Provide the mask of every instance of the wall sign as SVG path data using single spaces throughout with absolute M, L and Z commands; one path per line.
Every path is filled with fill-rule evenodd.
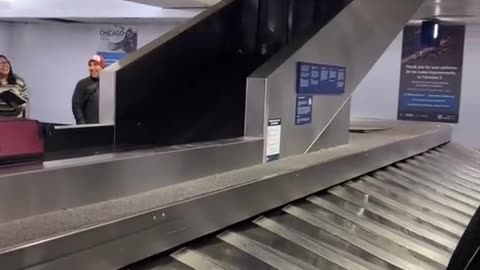
M 136 26 L 126 25 L 107 25 L 102 27 L 99 31 L 99 48 L 97 54 L 103 56 L 107 65 L 114 63 L 126 57 L 130 53 L 136 50 L 138 45 L 138 34 Z
M 266 145 L 266 162 L 277 160 L 280 158 L 281 133 L 281 119 L 269 119 L 268 122 L 267 132 Z
M 410 25 L 404 28 L 401 73 L 398 107 L 398 119 L 403 120 L 428 121 L 454 123 L 458 123 L 459 117 L 461 86 L 465 32 L 465 25 L 440 25 L 435 35 L 440 39 L 434 47 L 428 47 L 422 46 L 421 37 L 427 33 L 422 33 L 420 25 Z
M 342 95 L 345 91 L 346 67 L 335 66 L 331 65 L 324 65 L 301 62 L 297 62 L 297 94 L 320 95 Z
M 297 95 L 296 100 L 296 107 L 295 124 L 297 125 L 301 125 L 310 124 L 312 121 L 313 97 L 309 95 Z

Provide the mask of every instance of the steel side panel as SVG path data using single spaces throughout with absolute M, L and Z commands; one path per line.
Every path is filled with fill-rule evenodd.
M 350 97 L 355 89 L 382 54 L 421 5 L 424 0 L 354 0 L 345 8 L 327 25 L 323 28 L 302 47 L 279 66 L 272 66 L 279 62 L 276 58 L 268 62 L 251 76 L 256 77 L 268 77 L 266 111 L 269 119 L 282 118 L 281 158 L 301 154 L 309 150 L 313 144 L 320 145 L 324 144 L 322 135 L 335 116 Z M 313 95 L 312 123 L 308 125 L 295 126 L 296 96 L 296 85 L 297 81 L 296 66 L 298 62 L 343 66 L 346 70 L 345 92 L 340 95 Z M 341 132 L 347 132 L 346 128 Z
M 256 165 L 262 163 L 263 152 L 263 139 L 248 139 L 233 143 L 228 143 L 182 150 L 159 153 L 151 153 L 136 157 L 92 164 L 51 169 L 0 176 L 0 224 L 23 218 L 59 210 L 72 208 L 131 195 L 215 174 Z M 20 193 L 24 200 L 19 200 Z
M 436 132 L 414 137 L 376 148 L 368 152 L 361 152 L 335 160 L 323 163 L 298 171 L 275 176 L 235 188 L 215 193 L 189 201 L 95 228 L 49 241 L 11 253 L 0 255 L 3 270 L 22 269 L 28 266 L 30 270 L 61 269 L 115 269 L 153 255 L 173 248 L 186 242 L 216 231 L 230 225 L 314 193 L 420 153 L 450 141 L 451 130 L 446 127 Z M 44 264 L 46 258 L 53 260 Z M 162 215 L 166 217 L 159 220 Z

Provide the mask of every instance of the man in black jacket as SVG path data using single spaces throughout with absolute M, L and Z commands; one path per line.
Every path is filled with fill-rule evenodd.
M 72 110 L 77 124 L 94 124 L 99 122 L 99 79 L 100 73 L 105 67 L 105 61 L 103 57 L 95 54 L 88 62 L 89 73 L 89 77 L 81 80 L 76 85 L 72 99 Z

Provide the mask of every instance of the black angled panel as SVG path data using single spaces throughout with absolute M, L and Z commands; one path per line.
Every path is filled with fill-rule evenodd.
M 116 75 L 116 114 L 115 141 L 117 145 L 158 145 L 163 146 L 238 137 L 244 136 L 246 78 L 270 58 L 288 45 L 295 43 L 293 47 L 300 46 L 306 41 L 340 10 L 348 0 L 224 0 L 207 12 L 215 11 L 170 39 L 147 51 L 138 50 L 135 54 L 143 54 L 134 60 L 125 60 Z M 285 51 L 284 55 L 289 55 L 291 51 Z
M 287 44 L 289 35 L 289 16 L 290 0 L 262 0 L 260 3 L 260 18 L 258 32 L 258 40 L 259 52 L 263 55 L 272 55 Z
M 244 122 L 246 77 L 256 68 L 258 60 L 253 50 L 256 36 L 256 23 L 250 21 L 255 21 L 257 8 L 255 1 L 234 1 L 182 32 L 172 39 L 153 49 L 137 60 L 129 63 L 117 72 L 116 107 L 116 142 L 120 144 L 144 144 L 171 145 L 243 136 Z M 241 19 L 244 14 L 249 18 Z
M 291 32 L 291 37 L 294 37 L 306 32 L 311 29 L 314 23 L 315 15 L 315 6 L 317 1 L 313 0 L 292 0 L 292 10 L 291 17 L 292 15 Z

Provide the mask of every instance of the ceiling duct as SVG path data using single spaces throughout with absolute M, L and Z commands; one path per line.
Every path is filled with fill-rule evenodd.
M 204 8 L 209 7 L 223 0 L 124 0 L 127 1 L 134 2 L 152 6 L 160 7 L 165 8 Z

